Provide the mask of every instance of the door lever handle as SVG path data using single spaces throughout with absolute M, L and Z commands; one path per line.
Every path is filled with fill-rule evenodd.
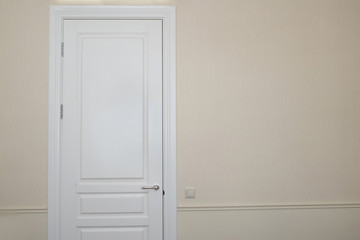
M 143 186 L 142 189 L 148 189 L 159 190 L 160 188 L 160 186 L 158 185 L 155 185 L 151 186 Z

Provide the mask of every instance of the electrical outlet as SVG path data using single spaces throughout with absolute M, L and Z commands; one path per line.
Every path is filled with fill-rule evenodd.
M 185 187 L 185 194 L 186 198 L 195 198 L 195 187 Z

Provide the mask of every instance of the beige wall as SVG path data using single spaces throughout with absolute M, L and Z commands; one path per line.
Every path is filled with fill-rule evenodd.
M 47 104 L 48 94 L 47 90 L 48 84 L 48 39 L 49 17 L 48 4 L 46 0 L 28 1 L 10 1 L 0 0 L 0 193 L 0 208 L 37 207 L 46 207 L 47 203 Z
M 178 216 L 179 222 L 178 226 L 179 240 L 272 240 L 360 240 L 360 230 L 359 226 L 360 220 L 360 208 L 340 209 L 286 209 L 276 210 L 272 209 L 251 211 L 247 210 L 217 211 L 180 211 Z
M 179 205 L 268 204 L 360 201 L 360 195 L 360 159 L 360 1 L 295 1 L 277 0 L 235 1 L 178 1 L 178 53 L 178 127 Z M 196 186 L 197 198 L 193 200 L 184 199 L 184 186 Z
M 46 213 L 40 212 L 20 212 L 13 213 L 15 212 L 8 213 L 0 212 L 0 240 L 47 240 L 47 217 Z
M 298 0 L 294 1 L 278 0 L 118 0 L 0 0 L 0 210 L 0 239 L 22 239 L 15 226 L 24 226 L 26 239 L 45 239 L 46 229 L 47 181 L 47 105 L 49 4 L 175 4 L 177 8 L 178 167 L 179 219 L 179 240 L 219 239 L 216 234 L 226 231 L 229 239 L 237 239 L 240 233 L 238 226 L 259 223 L 257 230 L 248 227 L 240 232 L 244 239 L 281 239 L 292 232 L 314 232 L 308 239 L 330 239 L 325 236 L 346 236 L 342 239 L 360 239 L 360 234 L 353 224 L 360 221 L 358 208 L 344 208 L 341 204 L 360 203 L 360 97 L 360 0 Z M 264 222 L 260 220 L 268 210 L 254 209 L 230 211 L 220 210 L 224 206 L 272 205 L 277 204 L 311 204 L 340 204 L 337 209 L 320 209 L 272 210 Z M 196 199 L 184 199 L 185 186 L 196 187 Z M 219 211 L 192 211 L 190 207 L 220 207 Z M 268 226 L 271 221 L 290 229 L 282 235 L 279 228 Z M 35 209 L 34 212 L 13 213 L 10 209 Z M 300 216 L 298 224 L 290 224 L 288 218 Z M 321 235 L 324 229 L 332 229 L 328 235 Z M 253 235 L 262 230 L 270 234 L 264 235 Z M 226 224 L 227 220 L 239 224 Z M 331 216 L 339 221 L 331 221 Z M 31 227 L 25 227 L 31 221 Z

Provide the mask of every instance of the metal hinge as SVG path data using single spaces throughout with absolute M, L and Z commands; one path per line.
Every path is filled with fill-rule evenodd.
M 64 42 L 62 42 L 61 45 L 61 57 L 64 57 Z
M 60 119 L 63 119 L 63 104 L 61 104 L 60 107 Z

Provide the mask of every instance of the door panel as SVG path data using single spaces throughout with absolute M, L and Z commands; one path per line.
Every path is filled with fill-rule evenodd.
M 144 59 L 147 45 L 145 35 L 124 34 L 120 35 L 108 34 L 91 34 L 80 37 L 82 59 L 80 68 L 83 78 L 87 80 L 82 82 L 82 164 L 82 178 L 117 178 L 121 179 L 132 178 L 144 178 L 144 147 L 147 143 L 147 129 L 143 127 L 147 121 L 147 106 L 144 97 Z
M 64 20 L 64 39 L 65 51 L 63 61 L 63 96 L 64 116 L 62 122 L 61 183 L 62 198 L 61 225 L 61 239 L 105 240 L 118 239 L 136 240 L 141 239 L 157 240 L 162 239 L 162 86 L 162 22 L 158 20 Z M 142 189 L 142 186 L 151 186 L 155 184 L 161 186 L 158 191 L 151 189 Z
M 147 240 L 147 233 L 146 228 L 126 228 L 120 229 L 122 228 L 118 229 L 103 229 L 97 230 L 99 229 L 91 230 L 82 230 L 81 233 L 81 239 L 84 240 L 123 240 L 121 239 L 127 240 L 131 239 L 132 240 Z
M 81 214 L 97 214 L 101 213 L 106 214 L 120 214 L 124 213 L 139 214 L 147 214 L 147 207 L 145 203 L 147 202 L 147 198 L 146 194 L 100 194 L 98 195 L 90 195 L 80 196 L 80 208 Z

